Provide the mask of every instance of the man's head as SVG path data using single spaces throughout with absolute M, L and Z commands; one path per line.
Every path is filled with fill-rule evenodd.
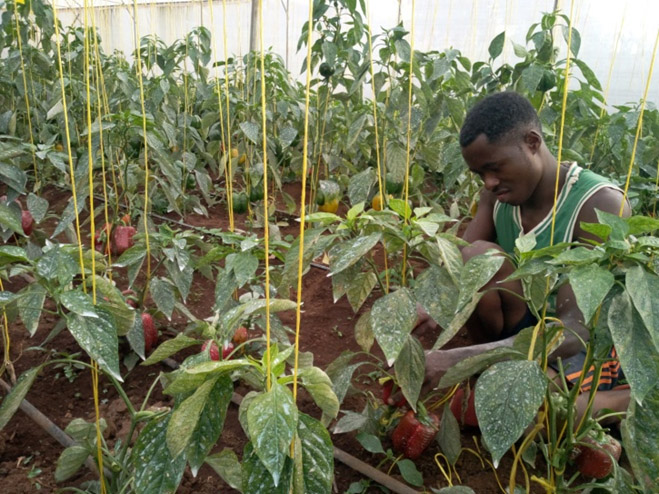
M 461 147 L 466 147 L 483 134 L 493 145 L 509 138 L 522 138 L 524 134 L 530 130 L 535 130 L 541 135 L 541 125 L 535 109 L 527 99 L 514 92 L 500 92 L 488 96 L 479 102 L 468 112 L 461 130 L 459 139 Z
M 475 105 L 468 113 L 460 133 L 460 141 L 463 156 L 470 170 L 481 177 L 485 188 L 494 194 L 499 201 L 517 205 L 525 204 L 533 197 L 549 164 L 553 159 L 543 142 L 540 123 L 536 111 L 528 100 L 514 92 L 502 92 L 487 97 Z

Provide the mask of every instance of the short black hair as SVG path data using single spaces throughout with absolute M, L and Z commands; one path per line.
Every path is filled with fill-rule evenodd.
M 467 114 L 460 132 L 459 141 L 462 148 L 471 144 L 479 135 L 484 134 L 491 143 L 498 141 L 508 135 L 511 131 L 520 130 L 525 131 L 529 129 L 537 130 L 542 135 L 540 122 L 536 111 L 528 99 L 515 92 L 508 91 L 493 94 L 486 97 L 471 108 Z

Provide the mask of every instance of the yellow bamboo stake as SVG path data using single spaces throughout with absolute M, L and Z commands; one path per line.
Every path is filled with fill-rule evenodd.
M 55 0 L 52 5 L 53 11 L 55 32 L 57 57 L 62 100 L 63 114 L 68 157 L 69 161 L 69 169 L 72 192 L 72 198 L 74 206 L 75 219 L 78 249 L 79 259 L 79 264 L 81 268 L 81 274 L 83 287 L 86 291 L 85 280 L 85 275 L 83 251 L 80 226 L 80 222 L 76 189 L 76 183 L 70 139 L 67 101 L 63 75 L 63 67 L 61 53 L 61 49 L 59 25 Z
M 144 189 L 144 200 L 143 219 L 145 239 L 147 270 L 145 285 L 148 287 L 151 275 L 151 267 L 150 242 L 148 230 L 149 192 L 149 184 L 150 173 L 148 161 L 148 141 L 146 125 L 146 117 L 142 71 L 139 34 L 139 24 L 137 4 L 137 0 L 133 0 L 134 17 L 135 27 L 136 66 L 138 80 L 140 91 L 140 102 L 142 114 L 142 126 L 144 142 L 144 168 L 145 172 Z
M 14 2 L 14 13 L 16 26 L 17 42 L 19 51 L 21 67 L 21 72 L 25 96 L 26 111 L 30 140 L 34 174 L 35 179 L 34 190 L 35 192 L 40 189 L 40 184 L 36 160 L 36 156 L 31 118 L 30 102 L 29 97 L 23 53 L 20 27 L 16 2 Z
M 373 106 L 375 147 L 376 155 L 376 163 L 378 179 L 378 188 L 381 208 L 383 209 L 385 204 L 385 197 L 382 180 L 383 174 L 381 163 L 379 142 L 377 110 L 377 98 L 374 75 L 372 37 L 370 11 L 370 2 L 367 6 L 368 39 L 369 47 L 369 63 L 371 78 L 371 84 L 373 95 L 372 100 Z M 386 247 L 383 244 L 383 253 L 385 272 L 385 285 L 386 293 L 389 293 L 389 289 L 390 283 L 388 265 L 388 255 Z M 435 16 L 437 12 L 437 5 L 434 10 Z
M 84 45 L 86 101 L 87 133 L 88 165 L 89 196 L 90 214 L 91 270 L 92 298 L 92 302 L 95 306 L 97 302 L 96 293 L 96 269 L 94 244 L 95 232 L 93 172 L 92 131 L 91 108 L 90 81 L 90 56 L 88 10 L 89 11 L 88 1 L 84 0 L 83 4 L 84 20 Z M 100 409 L 98 388 L 99 372 L 98 363 L 92 359 L 92 383 L 95 414 L 95 420 L 97 455 L 99 470 L 101 494 L 106 494 L 103 469 L 102 436 L 100 421 Z
M 410 161 L 411 139 L 411 123 L 412 105 L 413 83 L 414 74 L 413 70 L 414 54 L 415 18 L 415 0 L 412 0 L 411 30 L 410 33 L 410 53 L 409 74 L 408 97 L 408 111 L 407 126 L 406 149 L 406 159 L 404 189 L 404 201 L 407 208 L 409 196 L 409 177 Z M 407 245 L 405 244 L 403 250 L 402 280 L 401 280 L 402 286 L 406 286 L 407 272 Z M 406 226 L 409 220 L 405 214 L 404 223 Z
M 268 392 L 271 388 L 271 353 L 270 349 L 271 343 L 270 304 L 269 242 L 269 216 L 268 211 L 269 207 L 268 180 L 267 143 L 266 95 L 264 59 L 263 36 L 264 32 L 263 23 L 263 1 L 259 0 L 260 50 L 260 68 L 262 123 L 262 141 L 263 163 L 264 215 L 265 285 L 266 311 L 266 363 L 267 375 L 266 384 Z
M 611 61 L 607 77 L 607 81 L 605 87 L 603 96 L 605 102 L 607 101 L 612 77 L 613 69 L 618 51 L 619 44 L 623 30 L 626 11 L 626 7 L 625 7 L 618 32 L 618 33 L 614 42 L 613 53 L 611 57 Z M 606 110 L 606 106 L 604 104 L 601 109 L 594 137 L 588 165 L 589 169 L 592 164 L 598 136 L 601 127 L 600 123 Z
M 623 213 L 633 168 L 638 141 L 641 133 L 644 111 L 653 71 L 657 51 L 657 47 L 659 44 L 659 30 L 657 30 L 657 34 L 654 46 L 647 80 L 642 100 L 635 138 L 627 176 L 619 212 L 620 217 Z
M 295 351 L 293 387 L 293 396 L 295 401 L 297 398 L 297 383 L 299 360 L 299 343 L 301 324 L 302 284 L 304 256 L 305 214 L 306 186 L 308 159 L 308 135 L 309 115 L 310 93 L 311 71 L 311 53 L 313 25 L 313 0 L 309 0 L 309 27 L 307 37 L 306 74 L 305 109 L 303 150 L 302 177 L 300 207 L 300 226 L 298 260 L 297 291 L 295 341 Z
M 229 175 L 231 171 L 231 149 L 226 146 L 225 130 L 224 125 L 224 120 L 221 95 L 221 89 L 219 79 L 219 72 L 217 66 L 217 57 L 215 27 L 213 9 L 213 0 L 208 0 L 210 14 L 211 28 L 211 34 L 212 56 L 215 63 L 215 78 L 216 86 L 215 90 L 218 100 L 219 115 L 221 135 L 221 142 L 224 152 L 227 157 L 225 164 L 225 177 L 227 197 L 227 206 L 230 226 L 230 230 L 233 231 L 234 227 L 232 187 L 231 184 L 233 178 Z
M 230 230 L 234 232 L 233 197 L 233 186 L 232 179 L 233 175 L 232 168 L 232 152 L 230 109 L 229 86 L 228 46 L 227 37 L 227 26 L 226 21 L 227 17 L 226 10 L 226 0 L 223 0 L 223 40 L 225 60 L 225 91 L 227 127 L 226 131 L 227 135 L 227 144 L 225 151 L 228 156 L 226 177 L 228 204 L 229 214 Z

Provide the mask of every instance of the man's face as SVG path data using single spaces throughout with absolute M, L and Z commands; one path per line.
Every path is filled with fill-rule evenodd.
M 513 138 L 504 138 L 499 142 L 491 143 L 484 134 L 479 135 L 472 143 L 462 149 L 463 156 L 470 170 L 480 176 L 484 183 L 484 187 L 495 195 L 500 202 L 516 205 L 522 205 L 531 197 L 541 179 L 542 173 L 542 165 L 538 153 L 541 137 L 535 133 L 525 139 Z

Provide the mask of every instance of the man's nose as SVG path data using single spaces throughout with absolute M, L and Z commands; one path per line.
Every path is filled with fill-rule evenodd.
M 485 174 L 483 178 L 484 185 L 485 187 L 488 191 L 492 191 L 498 186 L 500 182 L 498 178 L 493 174 Z

